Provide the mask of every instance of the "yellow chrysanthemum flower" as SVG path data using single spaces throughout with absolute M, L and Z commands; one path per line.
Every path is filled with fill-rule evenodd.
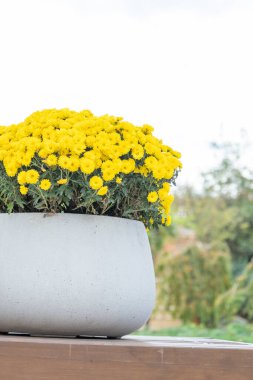
M 116 158 L 112 160 L 113 164 L 113 165 L 115 172 L 119 173 L 121 170 L 122 164 L 122 160 L 120 158 Z
M 116 177 L 116 182 L 117 184 L 121 184 L 122 183 L 122 179 L 120 177 Z
M 33 156 L 34 153 L 29 151 L 23 156 L 22 161 L 22 165 L 27 166 L 29 166 L 31 163 Z
M 56 155 L 52 154 L 50 155 L 49 155 L 45 161 L 45 163 L 49 166 L 55 166 L 57 163 L 57 159 Z
M 50 154 L 47 149 L 43 148 L 38 152 L 39 157 L 44 158 L 42 159 L 48 158 L 46 157 Z
M 66 169 L 68 168 L 69 159 L 70 158 L 64 155 L 61 155 L 58 160 L 58 163 L 61 168 Z
M 27 187 L 23 185 L 21 185 L 20 188 L 20 192 L 22 195 L 26 195 L 28 192 L 28 187 Z
M 174 199 L 174 196 L 170 194 L 171 195 L 167 195 L 164 199 L 164 200 L 161 201 L 161 205 L 162 205 L 166 214 L 168 214 L 170 212 L 170 208 L 172 203 Z
M 25 185 L 27 183 L 26 178 L 26 172 L 24 171 L 22 171 L 18 174 L 17 179 L 18 183 L 21 185 Z
M 17 173 L 18 168 L 17 167 L 15 164 L 5 164 L 5 168 L 6 172 L 9 177 L 14 177 Z
M 156 202 L 158 199 L 158 193 L 154 191 L 153 192 L 149 192 L 148 196 L 147 197 L 148 201 L 152 203 Z
M 145 177 L 147 177 L 148 173 L 148 169 L 144 166 L 142 166 L 142 168 L 141 166 L 139 170 L 140 174 L 141 174 Z
M 159 198 L 160 200 L 164 200 L 168 194 L 168 193 L 165 188 L 161 188 L 163 189 L 159 189 L 158 192 Z
M 72 172 L 76 172 L 79 168 L 80 162 L 79 164 L 79 159 L 77 157 L 73 156 L 71 156 L 68 161 L 68 165 L 67 169 Z
M 144 134 L 151 134 L 154 130 L 155 129 L 151 126 L 147 124 L 145 124 L 144 126 L 143 124 L 142 131 Z
M 145 150 L 147 154 L 152 155 L 156 153 L 157 151 L 157 147 L 153 144 L 149 142 L 148 141 L 145 145 Z
M 128 174 L 134 171 L 135 167 L 135 161 L 133 159 L 130 159 L 126 160 L 122 160 L 121 171 L 122 173 L 127 174 Z
M 140 144 L 136 144 L 132 149 L 132 154 L 133 158 L 139 160 L 143 158 L 144 154 L 144 150 L 142 146 Z
M 38 182 L 39 178 L 39 174 L 37 170 L 31 169 L 26 172 L 26 182 L 29 184 L 36 184 Z
M 158 166 L 154 168 L 153 169 L 153 175 L 155 179 L 160 180 L 165 177 L 166 173 L 166 172 L 165 168 L 159 165 L 160 166 Z
M 80 167 L 81 171 L 85 174 L 92 174 L 95 169 L 95 162 L 92 160 L 88 158 L 81 158 L 80 161 Z
M 115 175 L 115 171 L 112 169 L 106 169 L 102 171 L 102 174 L 103 180 L 108 181 L 110 181 L 114 179 Z
M 145 161 L 145 166 L 150 170 L 151 170 L 157 166 L 158 162 L 158 161 L 154 156 L 150 156 L 146 158 Z
M 170 184 L 168 182 L 164 182 L 163 184 L 163 188 L 168 192 L 170 191 Z
M 47 179 L 43 179 L 40 183 L 39 187 L 43 190 L 47 191 L 48 190 L 49 190 L 52 185 L 51 181 Z
M 106 195 L 108 191 L 108 186 L 104 186 L 102 187 L 98 190 L 97 194 L 101 196 Z
M 103 182 L 102 178 L 101 178 L 97 176 L 93 176 L 93 178 L 92 176 L 89 182 L 90 187 L 95 190 L 99 189 L 103 186 Z
M 93 147 L 93 146 L 95 142 L 95 137 L 93 136 L 88 136 L 86 140 L 86 143 L 87 147 Z
M 168 226 L 170 225 L 172 220 L 171 221 L 171 217 L 169 214 L 166 219 L 166 221 L 165 225 Z
M 103 171 L 108 170 L 113 170 L 114 168 L 113 162 L 111 160 L 107 160 L 103 162 L 101 166 L 101 167 Z
M 57 184 L 62 185 L 67 184 L 68 180 L 66 179 L 61 179 L 57 181 Z

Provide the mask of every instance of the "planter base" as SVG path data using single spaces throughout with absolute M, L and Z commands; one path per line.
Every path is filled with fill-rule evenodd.
M 4 332 L 0 332 L 0 336 L 19 337 L 31 337 L 35 338 L 44 337 L 50 337 L 54 338 L 59 336 L 56 335 L 46 335 L 48 336 L 42 335 L 43 336 L 39 335 L 26 333 L 20 333 Z M 79 335 L 75 336 L 69 336 L 70 338 L 75 339 L 104 339 L 115 340 L 120 339 L 123 337 L 121 336 L 116 337 L 106 336 L 92 336 Z

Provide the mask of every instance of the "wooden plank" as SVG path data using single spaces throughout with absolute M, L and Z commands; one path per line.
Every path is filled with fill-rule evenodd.
M 0 336 L 0 380 L 84 380 L 88 379 L 93 380 L 138 380 L 142 379 L 151 380 L 253 380 L 253 345 L 249 344 L 207 339 L 144 337 L 129 336 L 119 340 L 98 339 L 48 338 L 16 336 Z

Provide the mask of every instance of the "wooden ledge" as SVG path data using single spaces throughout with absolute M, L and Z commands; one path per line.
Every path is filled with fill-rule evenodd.
M 253 380 L 253 345 L 244 343 L 207 339 L 127 336 L 119 340 L 81 338 L 77 339 L 70 338 L 30 337 L 14 335 L 0 335 L 0 380 L 37 380 L 41 379 L 48 380 L 117 380 L 159 380 Z

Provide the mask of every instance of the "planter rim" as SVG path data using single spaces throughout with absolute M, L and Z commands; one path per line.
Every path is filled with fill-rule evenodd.
M 45 212 L 14 212 L 10 213 L 0 212 L 0 217 L 3 215 L 13 216 L 14 215 L 41 215 L 45 217 L 46 216 L 50 217 L 62 215 L 68 215 L 79 216 L 92 217 L 107 218 L 119 220 L 123 220 L 127 222 L 132 222 L 139 223 L 143 225 L 144 225 L 144 223 L 140 221 L 133 219 L 126 218 L 122 217 L 111 216 L 105 215 L 84 214 L 78 213 L 59 212 L 55 213 Z

